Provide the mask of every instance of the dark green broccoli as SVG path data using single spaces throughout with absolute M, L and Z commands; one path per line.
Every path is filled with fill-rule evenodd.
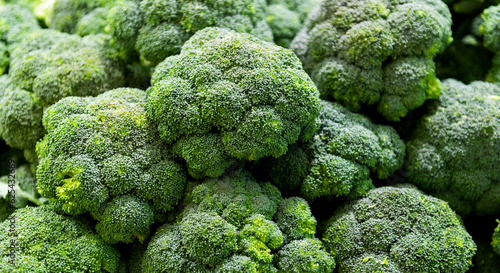
M 135 267 L 136 272 L 290 272 L 332 272 L 335 266 L 334 260 L 325 251 L 321 242 L 314 238 L 316 230 L 316 222 L 306 201 L 300 198 L 283 199 L 277 188 L 268 183 L 259 183 L 247 173 L 239 170 L 229 175 L 216 179 L 211 179 L 199 184 L 193 183 L 187 193 L 177 222 L 165 224 L 156 232 L 139 261 L 140 267 Z
M 149 234 L 149 227 L 154 221 L 157 215 L 172 209 L 181 197 L 185 186 L 185 170 L 170 158 L 170 148 L 161 143 L 156 129 L 147 117 L 145 106 L 146 96 L 144 91 L 128 88 L 121 88 L 109 91 L 94 98 L 69 97 L 61 100 L 45 111 L 43 121 L 47 134 L 37 145 L 37 151 L 40 161 L 37 170 L 38 187 L 41 195 L 50 199 L 52 207 L 57 211 L 73 215 L 89 212 L 98 222 L 96 227 L 97 231 L 106 242 L 113 243 L 119 242 L 143 241 Z
M 455 80 L 450 79 L 443 82 L 443 89 L 440 99 L 429 106 L 429 112 L 420 120 L 407 144 L 407 162 L 405 170 L 409 182 L 415 184 L 424 191 L 448 202 L 453 209 L 463 215 L 473 212 L 482 215 L 500 213 L 500 172 L 498 167 L 500 163 L 500 87 L 494 84 L 482 82 L 476 82 L 466 85 Z
M 465 272 L 472 265 L 471 260 L 475 253 L 477 247 L 463 226 L 459 217 L 450 208 L 446 202 L 433 197 L 422 194 L 419 190 L 411 187 L 383 187 L 372 190 L 363 198 L 339 208 L 328 222 L 323 237 L 327 250 L 335 259 L 339 267 L 339 272 Z
M 42 205 L 48 200 L 41 197 L 37 191 L 35 174 L 31 169 L 29 165 L 23 165 L 14 169 L 7 175 L 0 177 L 0 222 L 4 221 L 15 209 L 27 207 L 29 204 Z M 11 161 L 11 166 L 15 166 L 15 161 Z
M 260 40 L 248 34 L 241 34 L 221 28 L 207 28 L 196 33 L 184 46 L 180 55 L 172 56 L 157 66 L 152 78 L 152 85 L 148 90 L 148 115 L 158 127 L 162 139 L 168 143 L 172 143 L 175 155 L 186 160 L 189 174 L 195 178 L 220 176 L 235 160 L 255 160 L 267 156 L 278 157 L 286 153 L 288 145 L 300 139 L 308 139 L 317 128 L 320 105 L 317 89 L 302 68 L 300 61 L 291 51 Z
M 156 64 L 162 61 L 167 57 L 179 53 L 183 44 L 197 31 L 207 27 L 214 26 L 228 28 L 239 32 L 250 33 L 266 41 L 272 41 L 272 33 L 265 20 L 265 14 L 266 4 L 265 0 L 236 0 L 228 1 L 196 0 L 192 1 L 176 0 L 167 1 L 163 0 L 121 0 L 111 9 L 108 19 L 109 25 L 108 30 L 113 37 L 116 45 L 126 50 L 136 49 L 144 59 Z
M 315 7 L 321 0 L 267 0 L 268 6 L 266 13 L 266 20 L 272 31 L 275 44 L 288 48 L 291 42 L 297 33 L 303 26 L 303 24 L 307 17 L 311 9 Z
M 31 31 L 21 32 L 23 38 L 9 47 L 11 62 L 9 69 L 10 84 L 0 87 L 5 89 L 3 99 L 0 100 L 0 135 L 10 147 L 26 150 L 32 156 L 26 158 L 31 162 L 37 162 L 33 152 L 36 143 L 45 133 L 41 124 L 42 110 L 66 96 L 94 96 L 114 88 L 125 85 L 125 80 L 123 68 L 120 64 L 112 60 L 108 50 L 105 36 L 87 36 L 83 38 L 78 36 L 45 29 L 36 29 Z
M 483 36 L 483 45 L 488 49 L 495 54 L 494 58 L 492 60 L 492 66 L 487 75 L 486 80 L 490 82 L 500 82 L 500 4 L 495 6 L 491 6 L 483 11 L 480 22 L 479 31 Z
M 451 42 L 451 16 L 446 5 L 439 0 L 391 0 L 387 1 L 373 0 L 323 0 L 311 13 L 303 28 L 297 35 L 290 46 L 303 62 L 305 69 L 311 76 L 323 97 L 333 99 L 353 110 L 359 110 L 362 106 L 377 104 L 379 112 L 389 121 L 398 121 L 410 111 L 422 105 L 426 99 L 438 98 L 441 87 L 439 80 L 435 77 L 433 57 Z
M 300 191 L 301 196 L 309 200 L 324 196 L 337 196 L 346 195 L 355 199 L 374 187 L 370 178 L 370 171 L 374 172 L 382 179 L 387 177 L 402 166 L 405 153 L 405 145 L 392 127 L 373 124 L 369 119 L 359 114 L 353 113 L 338 104 L 325 101 L 322 101 L 322 111 L 320 115 L 321 127 L 310 140 L 293 145 L 286 155 L 266 162 L 271 179 L 281 188 L 294 191 Z
M 500 222 L 498 219 L 497 221 L 499 224 L 495 229 L 494 233 L 493 233 L 491 245 L 493 247 L 493 251 L 499 255 L 500 255 Z
M 93 231 L 90 225 L 83 219 L 73 218 L 55 213 L 46 206 L 30 207 L 18 210 L 5 221 L 0 224 L 0 272 L 40 273 L 51 272 L 79 273 L 84 272 L 118 272 L 120 255 L 115 248 L 103 242 Z M 15 253 L 14 264 L 9 263 L 13 257 L 9 255 L 12 248 L 13 243 Z

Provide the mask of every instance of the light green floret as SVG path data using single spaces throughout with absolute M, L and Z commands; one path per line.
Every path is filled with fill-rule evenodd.
M 302 268 L 306 272 L 332 272 L 335 266 L 333 258 L 324 250 L 321 241 L 313 239 L 316 231 L 316 221 L 312 216 L 307 202 L 300 198 L 283 199 L 278 189 L 268 183 L 258 183 L 248 173 L 238 170 L 229 175 L 214 179 L 207 180 L 200 184 L 191 183 L 176 223 L 169 223 L 159 228 L 149 243 L 146 250 L 141 253 L 136 260 L 140 265 L 133 268 L 138 272 L 285 272 L 292 268 Z
M 265 11 L 267 7 L 265 0 L 246 0 L 224 1 L 200 0 L 191 1 L 177 0 L 168 1 L 160 0 L 144 0 L 140 1 L 126 0 L 118 1 L 110 11 L 108 18 L 109 26 L 107 30 L 112 36 L 115 44 L 124 50 L 135 50 L 146 60 L 155 65 L 162 61 L 167 57 L 179 53 L 183 44 L 196 32 L 207 27 L 219 27 L 228 28 L 239 32 L 252 34 L 266 41 L 273 41 L 272 32 L 265 20 Z
M 500 82 L 500 19 L 500 5 L 495 6 L 491 6 L 484 10 L 480 17 L 481 17 L 479 29 L 478 29 L 480 34 L 483 35 L 483 44 L 486 48 L 496 54 L 492 60 L 493 64 L 486 76 L 486 80 L 490 82 Z
M 451 41 L 451 15 L 446 5 L 439 0 L 426 1 L 422 0 L 385 1 L 375 0 L 323 0 L 317 7 L 313 9 L 303 27 L 298 33 L 290 46 L 304 64 L 304 68 L 311 76 L 323 97 L 335 100 L 352 110 L 357 111 L 370 105 L 378 105 L 378 110 L 383 117 L 391 121 L 398 121 L 410 111 L 421 106 L 426 99 L 434 99 L 439 96 L 441 82 L 435 77 L 433 56 L 442 51 Z
M 500 173 L 498 168 L 500 160 L 500 89 L 496 84 L 481 82 L 474 82 L 468 85 L 455 80 L 450 79 L 443 82 L 443 88 L 441 96 L 438 101 L 430 105 L 430 111 L 419 122 L 407 144 L 408 157 L 405 171 L 410 182 L 415 184 L 424 191 L 448 202 L 452 208 L 461 214 L 465 215 L 472 212 L 482 215 L 492 215 L 500 212 Z
M 287 190 L 300 191 L 301 196 L 309 200 L 324 196 L 347 196 L 354 198 L 364 194 L 373 187 L 370 177 L 370 172 L 376 173 L 379 178 L 385 178 L 402 166 L 405 153 L 405 145 L 392 127 L 373 124 L 369 119 L 359 114 L 352 113 L 341 105 L 322 100 L 323 109 L 320 115 L 321 123 L 320 128 L 310 140 L 296 144 L 290 148 L 286 155 L 267 162 L 270 176 L 279 187 Z
M 8 220 L 0 224 L 0 272 L 42 273 L 47 272 L 59 272 L 76 273 L 87 272 L 118 273 L 120 254 L 115 248 L 107 244 L 95 234 L 88 222 L 83 219 L 59 215 L 45 206 L 41 207 L 29 207 L 17 210 L 12 216 L 15 220 L 15 241 L 15 265 L 9 264 L 11 241 L 10 221 Z
M 452 211 L 446 202 L 424 194 L 414 187 L 383 187 L 372 190 L 363 198 L 345 205 L 337 210 L 327 224 L 323 237 L 326 249 L 335 259 L 339 267 L 339 272 L 466 272 L 472 265 L 471 260 L 476 251 L 476 245 L 465 229 L 458 215 Z
M 272 31 L 275 44 L 288 48 L 292 40 L 300 29 L 303 27 L 303 24 L 307 17 L 311 9 L 315 7 L 320 1 L 318 0 L 267 0 L 268 6 L 266 13 L 266 21 L 269 25 Z
M 161 142 L 154 126 L 147 117 L 145 108 L 146 94 L 142 90 L 127 88 L 111 90 L 94 98 L 68 97 L 48 108 L 44 115 L 43 124 L 48 133 L 37 145 L 37 151 L 40 161 L 37 171 L 39 192 L 45 197 L 50 198 L 52 207 L 58 211 L 73 215 L 89 212 L 98 221 L 96 229 L 105 241 L 109 243 L 143 241 L 149 236 L 149 227 L 154 221 L 157 215 L 172 209 L 181 197 L 185 186 L 185 173 L 182 167 L 171 159 L 170 149 Z
M 493 251 L 499 255 L 500 255 L 500 221 L 497 220 L 497 221 L 499 224 L 495 229 L 492 238 L 491 246 L 493 247 Z
M 189 174 L 195 178 L 220 176 L 235 160 L 255 160 L 267 156 L 278 157 L 286 153 L 288 145 L 296 142 L 299 138 L 306 139 L 316 130 L 320 107 L 317 89 L 304 71 L 298 58 L 290 51 L 269 43 L 263 42 L 248 34 L 240 34 L 220 28 L 208 28 L 198 32 L 184 45 L 181 54 L 170 57 L 157 66 L 152 78 L 152 85 L 148 90 L 148 115 L 157 126 L 162 140 L 173 145 L 174 154 L 187 162 Z

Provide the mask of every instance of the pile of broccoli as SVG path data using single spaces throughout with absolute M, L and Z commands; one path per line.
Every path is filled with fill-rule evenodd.
M 498 272 L 500 263 L 500 156 L 500 5 L 491 0 L 12 0 L 0 0 L 0 272 L 62 272 L 141 273 L 180 272 L 257 273 L 426 272 L 459 273 Z

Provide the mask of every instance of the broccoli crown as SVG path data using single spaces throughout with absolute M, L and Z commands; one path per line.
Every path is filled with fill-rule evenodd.
M 195 178 L 220 176 L 229 165 L 236 159 L 256 160 L 266 156 L 278 157 L 286 153 L 288 145 L 295 142 L 300 138 L 305 139 L 311 136 L 319 123 L 320 102 L 317 90 L 314 84 L 303 70 L 300 61 L 291 51 L 269 43 L 263 42 L 248 34 L 241 34 L 221 28 L 207 28 L 196 33 L 183 47 L 182 54 L 170 57 L 157 66 L 152 78 L 152 85 L 148 90 L 148 115 L 158 127 L 161 138 L 168 143 L 173 143 L 174 154 L 186 160 L 189 174 Z
M 45 29 L 35 29 L 30 31 L 22 32 L 23 39 L 11 45 L 10 50 L 11 63 L 9 70 L 9 74 L 11 85 L 10 92 L 5 91 L 4 98 L 0 100 L 0 134 L 10 147 L 22 149 L 34 149 L 36 143 L 45 133 L 41 124 L 42 110 L 61 99 L 70 96 L 94 96 L 125 84 L 125 79 L 122 67 L 111 59 L 106 48 L 106 36 L 87 36 L 83 38 L 76 36 Z
M 492 236 L 492 240 L 491 245 L 493 249 L 493 250 L 496 254 L 500 255 L 500 221 L 497 220 L 497 221 L 499 224 L 495 229 L 493 234 Z
M 149 234 L 149 227 L 154 221 L 155 214 L 162 213 L 172 209 L 181 197 L 185 187 L 185 170 L 170 158 L 170 149 L 160 142 L 156 129 L 147 117 L 145 106 L 146 96 L 145 91 L 129 88 L 118 88 L 94 97 L 69 97 L 61 100 L 45 111 L 43 122 L 47 134 L 37 145 L 37 151 L 40 161 L 37 170 L 39 192 L 45 197 L 50 198 L 52 206 L 58 211 L 74 215 L 89 211 L 98 222 L 96 229 L 105 241 L 112 243 L 120 242 L 130 242 L 136 239 L 143 241 Z
M 422 105 L 425 100 L 439 97 L 440 83 L 435 76 L 435 65 L 432 59 L 435 54 L 442 51 L 451 41 L 451 16 L 447 6 L 439 0 L 390 0 L 386 1 L 374 0 L 323 0 L 310 14 L 303 29 L 299 32 L 290 46 L 303 62 L 305 70 L 309 73 L 316 84 L 322 96 L 332 98 L 353 110 L 359 110 L 362 106 L 378 104 L 378 110 L 382 116 L 391 121 L 398 121 L 410 111 Z
M 280 46 L 289 47 L 290 43 L 297 33 L 303 26 L 305 20 L 311 9 L 319 3 L 319 0 L 268 0 L 268 7 L 266 13 L 266 20 L 272 31 L 275 43 Z
M 63 32 L 72 33 L 77 33 L 82 36 L 86 35 L 91 33 L 78 33 L 81 23 L 85 24 L 89 27 L 94 28 L 93 34 L 99 33 L 103 33 L 106 25 L 102 25 L 102 21 L 106 22 L 107 13 L 109 9 L 116 1 L 114 0 L 54 0 L 52 5 L 48 9 L 47 13 L 44 19 L 46 25 L 53 29 Z M 97 15 L 100 21 L 94 21 L 94 26 L 90 26 L 90 22 L 84 23 L 83 20 L 88 20 L 87 16 L 95 16 L 95 11 L 102 13 L 104 8 L 104 14 Z
M 379 178 L 385 178 L 402 166 L 405 153 L 405 145 L 393 128 L 383 125 L 376 125 L 362 115 L 351 112 L 339 104 L 326 101 L 322 101 L 322 110 L 320 114 L 321 124 L 320 128 L 309 141 L 298 143 L 291 147 L 286 155 L 269 161 L 268 165 L 270 178 L 281 188 L 296 191 L 300 190 L 301 196 L 309 200 L 324 196 L 338 196 L 345 195 L 354 198 L 364 194 L 373 187 L 370 177 L 370 171 L 376 172 Z
M 46 200 L 45 198 L 41 198 L 37 190 L 35 174 L 34 174 L 29 165 L 23 165 L 6 175 L 0 177 L 0 222 L 4 221 L 16 208 L 25 208 L 29 204 L 42 205 Z M 15 200 L 12 207 L 9 202 L 11 198 Z M 14 194 L 12 196 L 12 190 Z
M 0 224 L 0 266 L 0 272 L 28 272 L 32 273 L 57 272 L 77 273 L 86 272 L 118 272 L 120 254 L 115 248 L 107 244 L 93 232 L 89 224 L 82 219 L 74 218 L 57 214 L 46 206 L 30 207 L 17 210 L 9 219 Z M 15 265 L 9 263 L 11 246 L 11 241 L 15 237 Z M 15 225 L 15 232 L 10 226 L 12 220 Z
M 420 120 L 407 144 L 407 163 L 405 169 L 409 182 L 413 183 L 426 192 L 449 202 L 450 206 L 459 213 L 465 215 L 471 212 L 483 215 L 500 213 L 500 172 L 498 168 L 500 164 L 500 87 L 490 83 L 476 82 L 466 85 L 458 81 L 450 79 L 443 82 L 443 91 L 440 99 L 430 106 L 430 112 Z
M 130 48 L 135 48 L 143 58 L 155 64 L 159 63 L 169 56 L 179 53 L 183 44 L 196 32 L 204 28 L 214 26 L 228 28 L 239 32 L 250 33 L 266 41 L 272 41 L 272 33 L 264 18 L 266 6 L 265 0 L 239 0 L 227 1 L 197 0 L 193 1 L 175 0 L 168 1 L 160 0 L 144 0 L 140 1 L 124 0 L 119 2 L 112 8 L 108 17 L 109 31 L 113 37 L 116 44 L 125 49 Z
M 316 230 L 316 222 L 306 201 L 300 198 L 283 199 L 277 188 L 268 183 L 259 183 L 246 172 L 239 170 L 221 178 L 208 180 L 200 184 L 192 184 L 186 195 L 184 206 L 177 223 L 168 223 L 161 227 L 152 238 L 143 255 L 140 272 L 279 272 L 289 272 L 288 268 L 302 268 L 301 272 L 332 272 L 336 263 L 324 249 L 321 242 L 313 238 Z M 274 253 L 279 250 L 279 254 Z
M 493 52 L 498 53 L 500 52 L 500 4 L 495 6 L 491 6 L 483 11 L 481 15 L 481 24 L 479 27 L 479 31 L 483 36 L 483 42 L 484 46 Z
M 465 272 L 472 265 L 471 260 L 476 250 L 476 246 L 472 239 L 463 226 L 459 217 L 450 208 L 446 202 L 430 196 L 425 195 L 415 188 L 409 187 L 382 187 L 372 190 L 363 198 L 339 208 L 328 222 L 323 237 L 327 250 L 335 259 L 339 267 L 339 272 Z

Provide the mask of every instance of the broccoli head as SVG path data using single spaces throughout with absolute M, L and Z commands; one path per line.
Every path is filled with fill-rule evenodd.
M 498 167 L 500 163 L 500 87 L 494 84 L 482 82 L 474 82 L 468 85 L 455 80 L 450 79 L 443 82 L 443 89 L 440 99 L 429 106 L 429 112 L 420 120 L 407 144 L 407 163 L 405 169 L 408 181 L 415 184 L 424 191 L 448 202 L 453 209 L 463 215 L 473 212 L 482 215 L 500 213 L 500 172 Z
M 53 29 L 63 32 L 72 33 L 78 33 L 81 37 L 90 34 L 104 33 L 104 30 L 107 24 L 107 15 L 110 9 L 116 1 L 114 0 L 54 0 L 48 8 L 44 20 L 46 25 Z M 88 21 L 90 18 L 97 19 L 92 23 Z
M 300 191 L 301 196 L 309 200 L 324 196 L 340 196 L 345 195 L 355 199 L 374 187 L 369 175 L 371 171 L 376 172 L 379 178 L 385 178 L 402 166 L 405 153 L 405 145 L 394 129 L 388 126 L 374 124 L 367 118 L 359 114 L 353 113 L 337 103 L 322 101 L 321 124 L 320 128 L 310 140 L 292 145 L 287 154 L 281 157 L 266 162 L 270 178 L 281 188 L 294 191 Z
M 172 209 L 181 197 L 185 187 L 185 170 L 170 158 L 170 148 L 161 143 L 156 129 L 147 117 L 145 106 L 146 96 L 144 91 L 128 88 L 118 88 L 94 97 L 69 97 L 61 100 L 46 110 L 43 121 L 47 134 L 37 145 L 37 151 L 40 161 L 37 170 L 38 187 L 42 196 L 50 198 L 51 204 L 56 211 L 74 215 L 89 212 L 98 222 L 96 228 L 103 239 L 108 243 L 142 241 L 149 235 L 149 227 L 155 220 L 155 216 Z
M 483 35 L 483 45 L 488 49 L 495 54 L 492 60 L 492 66 L 488 72 L 486 76 L 486 80 L 490 82 L 500 82 L 500 4 L 495 6 L 491 6 L 483 11 L 481 15 L 480 24 L 478 30 L 481 35 Z
M 304 68 L 311 76 L 323 97 L 336 100 L 351 110 L 358 110 L 363 106 L 376 104 L 381 115 L 391 121 L 398 121 L 410 111 L 422 105 L 426 99 L 438 98 L 441 86 L 435 75 L 435 65 L 432 58 L 452 41 L 451 34 L 451 16 L 447 6 L 439 0 L 391 0 L 387 1 L 373 0 L 323 0 L 311 13 L 303 28 L 292 42 L 291 47 L 304 64 Z
M 175 0 L 168 1 L 162 0 L 144 0 L 140 1 L 122 0 L 117 3 L 110 11 L 108 18 L 109 25 L 108 30 L 113 37 L 115 44 L 126 50 L 135 48 L 143 58 L 155 64 L 159 63 L 169 56 L 179 53 L 183 44 L 196 32 L 204 28 L 214 26 L 228 28 L 239 32 L 250 33 L 266 41 L 272 41 L 272 33 L 264 18 L 266 6 L 265 0 L 239 0 L 227 1 L 197 0 L 193 1 Z
M 122 66 L 112 60 L 108 53 L 104 36 L 87 36 L 83 38 L 78 36 L 45 29 L 36 29 L 23 34 L 23 39 L 12 45 L 10 54 L 11 62 L 9 70 L 10 83 L 0 102 L 0 135 L 10 147 L 27 150 L 33 150 L 36 143 L 45 133 L 42 126 L 41 120 L 43 109 L 65 97 L 72 96 L 94 96 L 114 88 L 125 85 L 125 79 Z
M 327 250 L 335 259 L 339 267 L 339 272 L 465 272 L 472 265 L 471 260 L 476 250 L 476 246 L 472 239 L 463 226 L 459 217 L 450 208 L 446 202 L 430 196 L 425 195 L 415 188 L 403 186 L 399 188 L 393 187 L 384 187 L 371 190 L 364 198 L 347 204 L 337 210 L 332 218 L 328 221 L 323 237 Z
M 314 238 L 316 230 L 316 222 L 306 201 L 296 197 L 283 199 L 278 189 L 270 184 L 257 182 L 248 173 L 239 170 L 217 179 L 209 179 L 202 183 L 191 183 L 176 223 L 167 223 L 158 230 L 141 256 L 140 266 L 137 272 L 294 272 L 332 272 L 335 265 L 333 258 L 324 250 L 321 242 Z
M 195 178 L 220 176 L 235 160 L 255 160 L 267 156 L 278 157 L 286 153 L 288 145 L 311 136 L 319 123 L 320 102 L 317 90 L 314 84 L 303 70 L 299 60 L 291 51 L 260 40 L 248 34 L 242 34 L 219 28 L 207 28 L 196 33 L 183 47 L 182 54 L 170 57 L 157 66 L 152 78 L 152 85 L 148 90 L 148 115 L 158 127 L 161 137 L 165 142 L 173 144 L 173 153 L 187 161 L 189 174 Z
M 70 273 L 93 272 L 107 272 L 111 273 L 118 272 L 120 254 L 114 247 L 107 244 L 93 232 L 92 228 L 84 219 L 74 218 L 57 214 L 46 206 L 29 207 L 18 210 L 5 221 L 0 224 L 0 267 L 0 272 L 21 272 L 25 273 L 64 272 Z M 14 264 L 8 263 L 12 258 L 10 254 L 12 240 L 15 240 L 15 257 Z M 13 229 L 10 224 L 15 225 Z
M 300 29 L 303 27 L 303 24 L 312 8 L 318 4 L 321 0 L 267 0 L 268 6 L 266 13 L 266 20 L 272 31 L 275 43 L 280 46 L 286 47 L 288 48 L 292 40 Z

